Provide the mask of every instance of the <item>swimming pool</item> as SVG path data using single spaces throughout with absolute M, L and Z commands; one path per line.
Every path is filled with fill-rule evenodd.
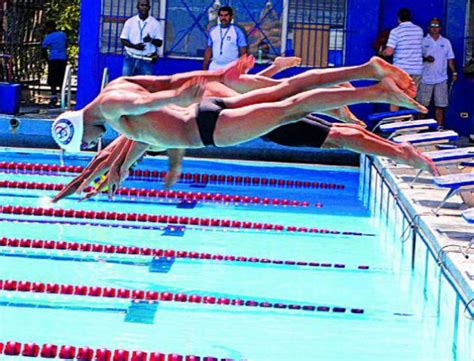
M 426 257 L 423 271 L 411 268 L 411 243 L 400 241 L 407 225 L 395 214 L 387 218 L 375 194 L 378 186 L 366 182 L 357 169 L 218 161 L 185 160 L 183 180 L 170 192 L 161 191 L 160 179 L 167 163 L 162 159 L 146 159 L 124 185 L 126 189 L 111 202 L 104 197 L 80 203 L 73 197 L 53 206 L 47 204 L 46 197 L 53 194 L 88 162 L 83 158 L 68 159 L 62 168 L 57 155 L 8 152 L 0 163 L 1 221 L 0 226 L 0 340 L 3 359 L 19 359 L 14 354 L 63 358 L 78 357 L 105 360 L 215 360 L 472 360 L 472 343 L 466 330 L 472 328 L 472 322 L 454 320 L 448 309 L 459 309 L 451 303 L 453 291 L 449 284 L 439 283 L 440 273 Z

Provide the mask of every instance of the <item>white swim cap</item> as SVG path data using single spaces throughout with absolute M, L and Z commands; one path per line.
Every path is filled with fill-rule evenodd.
M 53 138 L 58 145 L 67 152 L 76 153 L 80 153 L 84 128 L 83 121 L 83 110 L 78 111 L 67 111 L 58 116 L 53 123 L 51 129 Z

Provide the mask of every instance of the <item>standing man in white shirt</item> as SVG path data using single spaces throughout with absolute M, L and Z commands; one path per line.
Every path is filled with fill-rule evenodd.
M 455 56 L 450 41 L 440 34 L 441 28 L 441 22 L 437 17 L 430 20 L 428 35 L 423 40 L 422 47 L 424 64 L 421 81 L 418 92 L 417 100 L 428 108 L 433 97 L 434 98 L 435 114 L 439 129 L 444 127 L 444 112 L 449 103 L 448 78 L 447 72 L 448 66 L 452 73 L 452 81 L 457 81 L 457 74 L 455 60 Z
M 149 15 L 150 9 L 150 0 L 138 0 L 137 6 L 138 14 L 125 22 L 121 35 L 121 40 L 126 52 L 124 59 L 122 74 L 127 76 L 138 75 L 151 75 L 153 64 L 157 61 L 158 57 L 157 50 L 163 44 L 163 34 L 162 27 L 159 21 L 153 17 Z
M 247 53 L 247 41 L 244 32 L 237 26 L 231 23 L 233 16 L 233 9 L 228 6 L 223 6 L 219 8 L 218 15 L 220 24 L 215 26 L 210 29 L 208 37 L 208 45 L 205 51 L 203 65 L 203 70 L 213 70 L 223 68 L 243 55 Z
M 423 66 L 422 49 L 423 32 L 422 28 L 416 25 L 411 22 L 411 11 L 407 8 L 402 8 L 397 12 L 399 25 L 390 31 L 389 37 L 386 48 L 383 50 L 382 54 L 388 57 L 393 55 L 393 64 L 405 71 L 411 76 L 417 85 L 420 83 Z M 391 111 L 398 111 L 399 107 L 393 105 L 389 107 Z

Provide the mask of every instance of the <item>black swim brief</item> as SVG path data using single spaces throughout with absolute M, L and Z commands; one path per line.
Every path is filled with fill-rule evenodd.
M 215 146 L 214 137 L 214 132 L 216 125 L 217 120 L 221 111 L 225 108 L 225 104 L 223 100 L 219 98 L 210 98 L 203 100 L 199 103 L 197 117 L 197 124 L 201 140 L 206 147 L 210 145 Z
M 311 147 L 320 148 L 326 140 L 332 125 L 333 124 L 324 120 L 310 117 L 311 118 L 305 118 L 299 122 L 287 124 L 279 127 L 261 137 L 261 139 L 281 145 L 295 147 Z

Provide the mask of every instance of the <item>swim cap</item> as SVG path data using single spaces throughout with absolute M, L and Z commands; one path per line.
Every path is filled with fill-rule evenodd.
M 52 135 L 56 143 L 64 150 L 68 152 L 75 153 L 80 153 L 84 128 L 83 121 L 83 110 L 78 111 L 67 111 L 58 116 L 52 124 Z

